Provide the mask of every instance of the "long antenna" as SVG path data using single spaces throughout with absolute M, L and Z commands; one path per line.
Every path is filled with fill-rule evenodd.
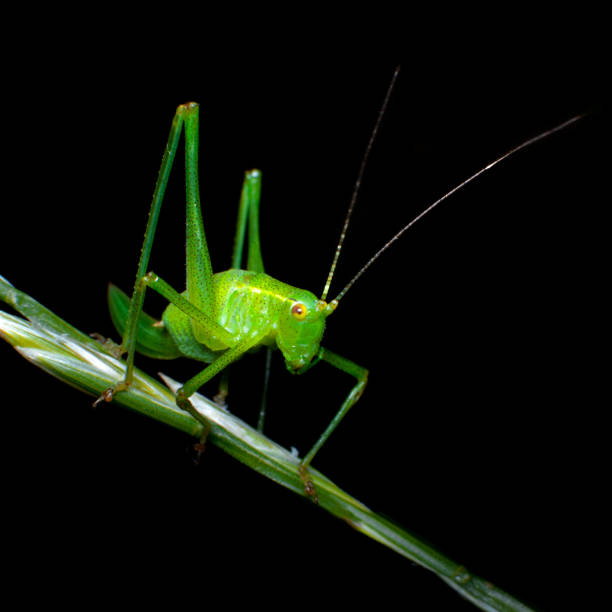
M 342 246 L 345 239 L 349 223 L 358 195 L 364 171 L 371 149 L 387 107 L 389 100 L 400 70 L 400 66 L 396 66 L 395 70 L 381 107 L 362 160 L 357 179 L 355 183 L 348 210 L 339 240 L 321 298 L 321 300 L 325 300 L 329 291 L 333 276 L 335 271 Z
M 584 113 L 573 117 L 554 127 L 538 135 L 527 140 L 521 144 L 513 148 L 459 184 L 429 206 L 414 218 L 398 232 L 375 253 L 336 297 L 334 301 L 339 301 L 376 259 L 407 231 L 411 227 L 442 202 L 479 176 L 503 160 L 515 153 L 565 128 L 584 117 Z

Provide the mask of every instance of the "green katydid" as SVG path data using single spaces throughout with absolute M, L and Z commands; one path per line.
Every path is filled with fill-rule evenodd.
M 121 353 L 127 353 L 127 364 L 124 379 L 104 392 L 96 402 L 112 400 L 113 395 L 126 389 L 132 382 L 135 351 L 151 357 L 169 359 L 184 356 L 209 364 L 180 388 L 176 395 L 177 405 L 204 424 L 203 443 L 210 427 L 188 400 L 200 387 L 249 351 L 259 347 L 280 348 L 289 372 L 300 375 L 322 360 L 355 378 L 356 382 L 328 426 L 301 461 L 301 470 L 306 492 L 316 500 L 316 494 L 308 478 L 307 469 L 314 457 L 348 411 L 359 399 L 367 383 L 367 369 L 321 346 L 326 320 L 352 285 L 379 256 L 410 227 L 445 199 L 511 154 L 565 127 L 581 117 L 575 117 L 517 146 L 471 176 L 428 207 L 406 225 L 372 256 L 334 300 L 326 301 L 331 282 L 356 197 L 362 171 L 392 87 L 392 82 L 368 146 L 331 268 L 321 298 L 308 291 L 285 284 L 265 274 L 259 238 L 259 205 L 262 173 L 257 169 L 246 172 L 240 200 L 235 245 L 231 269 L 213 274 L 202 220 L 198 181 L 198 153 L 199 107 L 195 102 L 179 106 L 174 117 L 154 193 L 132 299 L 112 285 L 109 291 L 109 304 L 114 324 L 122 335 Z M 157 223 L 165 191 L 183 128 L 185 132 L 185 153 L 187 205 L 187 271 L 186 290 L 181 294 L 148 268 Z M 146 288 L 152 288 L 170 302 L 159 322 L 142 311 Z M 247 268 L 241 269 L 248 225 Z M 222 379 L 220 399 L 227 393 L 226 382 Z
M 132 299 L 111 284 L 109 291 L 109 304 L 113 321 L 123 337 L 121 352 L 127 352 L 127 366 L 124 381 L 106 390 L 96 402 L 112 400 L 113 395 L 126 389 L 132 381 L 135 350 L 152 357 L 165 359 L 185 356 L 211 364 L 183 385 L 176 394 L 177 405 L 205 424 L 203 443 L 210 427 L 187 399 L 206 382 L 248 351 L 258 347 L 276 344 L 284 355 L 287 367 L 293 373 L 302 373 L 321 359 L 355 377 L 357 381 L 331 423 L 302 461 L 302 471 L 307 492 L 312 492 L 312 486 L 307 479 L 306 470 L 316 453 L 363 391 L 367 381 L 368 370 L 320 346 L 326 319 L 336 308 L 337 299 L 328 303 L 308 291 L 285 284 L 265 274 L 259 239 L 258 218 L 261 172 L 255 169 L 246 173 L 240 201 L 237 230 L 232 269 L 213 275 L 202 221 L 198 183 L 198 104 L 189 102 L 177 108 L 155 190 Z M 164 193 L 183 126 L 185 131 L 187 202 L 187 290 L 180 294 L 153 272 L 147 270 L 157 222 Z M 170 301 L 159 322 L 141 311 L 147 286 L 153 289 Z M 240 270 L 247 223 L 249 238 L 246 270 Z

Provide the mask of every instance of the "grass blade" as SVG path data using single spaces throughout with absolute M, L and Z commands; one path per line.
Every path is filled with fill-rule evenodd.
M 122 376 L 125 364 L 98 342 L 69 325 L 35 300 L 17 289 L 0 276 L 0 298 L 30 320 L 29 321 L 0 311 L 0 336 L 8 342 L 24 357 L 57 378 L 95 397 Z M 402 528 L 375 513 L 340 488 L 319 472 L 311 468 L 310 472 L 318 494 L 320 506 L 351 525 L 357 530 L 436 574 L 450 586 L 482 610 L 525 611 L 530 609 L 506 593 L 452 561 Z M 197 394 L 192 397 L 193 406 L 214 424 L 209 440 L 249 467 L 300 495 L 305 495 L 298 471 L 299 458 L 201 395 Z M 167 376 L 162 377 L 167 387 L 136 369 L 134 382 L 129 391 L 119 394 L 114 401 L 131 409 L 196 437 L 201 434 L 201 424 L 177 407 L 172 392 L 181 385 Z

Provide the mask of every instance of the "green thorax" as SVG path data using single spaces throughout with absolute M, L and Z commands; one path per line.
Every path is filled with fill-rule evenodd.
M 310 292 L 281 282 L 264 273 L 232 269 L 213 275 L 215 321 L 231 333 L 235 346 L 249 337 L 260 336 L 259 345 L 276 345 L 283 353 L 288 367 L 292 370 L 297 370 L 309 363 L 318 351 L 325 325 L 325 318 L 333 309 Z M 214 352 L 229 348 L 198 329 L 195 323 L 171 304 L 165 311 L 163 318 L 166 327 L 174 337 L 179 349 L 187 348 L 186 342 L 196 341 Z M 187 326 L 193 333 L 188 333 Z
M 272 344 L 276 337 L 279 319 L 283 311 L 289 309 L 290 299 L 303 299 L 303 295 L 309 293 L 294 288 L 273 278 L 266 274 L 236 269 L 232 269 L 213 275 L 215 298 L 215 320 L 233 335 L 237 342 L 257 330 L 269 329 L 269 334 L 261 344 Z

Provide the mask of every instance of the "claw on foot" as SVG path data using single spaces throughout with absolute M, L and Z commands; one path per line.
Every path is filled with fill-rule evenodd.
M 199 465 L 200 463 L 201 457 L 205 450 L 206 449 L 205 440 L 199 439 L 201 440 L 193 445 L 193 449 L 195 453 L 193 460 L 194 465 Z
M 97 407 L 100 403 L 104 402 L 109 403 L 112 401 L 115 390 L 111 386 L 103 392 L 95 401 L 93 404 L 93 407 Z
M 119 393 L 128 389 L 131 383 L 124 381 L 112 387 L 107 388 L 96 400 L 93 404 L 94 407 L 97 407 L 100 403 L 104 402 L 109 403 L 113 400 L 114 396 Z
M 108 351 L 112 354 L 115 358 L 120 359 L 124 352 L 121 345 L 118 344 L 98 333 L 95 332 L 88 335 L 97 341 Z
M 202 424 L 202 429 L 199 441 L 193 447 L 197 455 L 194 461 L 195 465 L 199 464 L 200 458 L 205 449 L 206 440 L 212 428 L 211 423 L 195 409 L 188 398 L 185 394 L 182 389 L 178 389 L 176 396 L 176 403 L 178 407 L 192 416 L 196 420 Z
M 221 408 L 225 410 L 228 406 L 226 399 L 228 394 L 225 392 L 221 392 L 217 393 L 213 398 L 213 401 Z
M 303 465 L 299 465 L 299 474 L 302 481 L 304 485 L 304 491 L 307 496 L 310 497 L 314 504 L 318 504 L 319 501 L 315 486 L 308 473 L 307 467 Z

